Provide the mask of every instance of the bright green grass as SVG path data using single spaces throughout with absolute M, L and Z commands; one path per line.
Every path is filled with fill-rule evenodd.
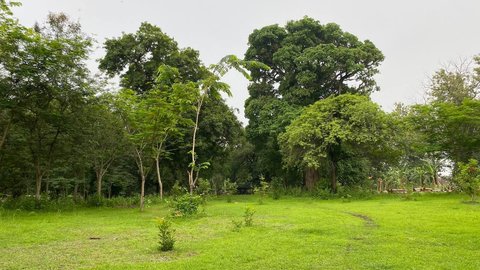
M 143 214 L 136 209 L 83 209 L 72 212 L 54 213 L 35 213 L 3 212 L 0 216 L 0 269 L 223 269 L 435 269 L 480 269 L 480 205 L 462 203 L 464 196 L 448 195 L 419 196 L 416 201 L 406 201 L 396 197 L 380 197 L 370 200 L 346 202 L 339 200 L 324 201 L 307 198 L 282 198 L 276 201 L 267 198 L 265 204 L 259 205 L 256 197 L 234 196 L 234 203 L 227 203 L 224 198 L 209 201 L 204 214 L 194 218 L 173 220 L 177 242 L 174 251 L 165 253 L 157 251 L 157 233 L 154 217 L 167 215 L 168 209 L 163 205 L 147 208 Z M 254 227 L 243 228 L 238 232 L 233 231 L 232 219 L 241 219 L 246 205 L 252 205 L 256 210 Z M 100 240 L 90 240 L 89 237 L 100 237 Z

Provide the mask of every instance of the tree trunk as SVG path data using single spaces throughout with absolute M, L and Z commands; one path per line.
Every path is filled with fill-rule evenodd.
M 0 150 L 1 150 L 6 140 L 7 135 L 9 131 L 11 124 L 11 118 L 6 125 L 4 129 L 0 138 Z
M 83 199 L 86 199 L 87 197 L 87 191 L 86 178 L 84 178 L 83 185 Z
M 438 179 L 438 175 L 437 170 L 434 170 L 433 175 L 433 181 L 435 186 L 437 187 L 439 186 Z
M 45 180 L 45 192 L 48 196 L 49 192 L 49 182 L 48 175 Z
M 41 171 L 40 166 L 37 161 L 35 165 L 35 171 L 36 189 L 35 198 L 37 202 L 40 201 L 41 188 L 42 180 L 42 175 Z
M 192 144 L 191 157 L 192 158 L 191 167 L 189 173 L 188 172 L 189 179 L 190 195 L 193 195 L 193 192 L 195 185 L 194 173 L 196 165 L 195 149 L 196 143 L 196 134 L 198 129 L 199 117 L 201 109 L 203 103 L 204 95 L 202 95 L 199 100 L 197 106 L 196 116 L 193 134 L 192 140 Z
M 307 190 L 312 191 L 317 183 L 319 177 L 318 170 L 317 170 L 313 168 L 306 168 L 305 171 L 305 188 L 306 186 Z
M 140 210 L 143 211 L 144 209 L 144 203 L 145 187 L 145 176 L 142 172 L 141 179 L 141 191 L 140 206 Z
M 159 162 L 159 158 L 158 155 L 155 159 L 156 164 L 157 180 L 158 178 L 159 188 L 159 195 L 162 200 L 163 198 L 163 186 L 161 178 Z
M 336 193 L 337 191 L 337 163 L 334 161 L 332 161 L 331 164 L 331 188 L 333 193 Z
M 193 195 L 193 191 L 195 186 L 194 187 L 193 175 L 191 171 L 188 172 L 189 184 L 189 191 L 190 195 Z
M 76 201 L 78 196 L 78 183 L 76 180 L 75 182 L 73 194 L 74 201 Z
M 99 171 L 96 171 L 97 185 L 97 196 L 100 198 L 102 195 L 102 184 L 103 174 L 101 170 L 97 170 Z

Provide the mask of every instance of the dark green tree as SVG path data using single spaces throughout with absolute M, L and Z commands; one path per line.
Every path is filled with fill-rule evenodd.
M 136 33 L 124 33 L 121 37 L 109 39 L 105 42 L 104 47 L 106 51 L 106 55 L 100 60 L 99 68 L 111 76 L 120 76 L 121 80 L 121 86 L 135 91 L 141 93 L 145 92 L 153 88 L 159 66 L 164 65 L 177 68 L 180 74 L 179 79 L 183 82 L 191 81 L 195 82 L 204 77 L 206 71 L 199 59 L 199 55 L 197 51 L 190 48 L 180 49 L 177 43 L 170 37 L 161 31 L 159 27 L 143 22 Z
M 8 44 L 15 53 L 7 53 L 2 56 L 2 74 L 6 76 L 1 80 L 6 87 L 1 89 L 7 97 L 2 104 L 6 104 L 5 108 L 10 115 L 10 119 L 25 130 L 25 143 L 28 147 L 35 177 L 36 195 L 37 201 L 40 197 L 43 177 L 49 172 L 55 160 L 59 158 L 59 144 L 68 137 L 68 132 L 77 114 L 84 105 L 84 98 L 90 94 L 88 87 L 89 80 L 88 71 L 85 65 L 91 43 L 91 39 L 83 34 L 79 24 L 71 22 L 65 14 L 49 14 L 45 26 L 36 25 L 34 29 L 18 28 L 12 34 L 22 41 L 11 40 Z
M 278 169 L 281 159 L 277 137 L 296 116 L 302 108 L 328 96 L 349 93 L 368 94 L 378 89 L 373 77 L 378 71 L 378 67 L 384 57 L 370 40 L 360 41 L 355 35 L 342 31 L 338 25 L 331 23 L 324 25 L 309 17 L 305 17 L 301 20 L 288 22 L 285 27 L 274 25 L 264 27 L 253 32 L 249 37 L 249 47 L 245 55 L 245 59 L 259 61 L 269 66 L 270 70 L 250 69 L 253 81 L 249 86 L 250 95 L 245 104 L 245 113 L 250 122 L 247 128 L 247 134 L 250 141 L 255 147 L 258 170 L 268 178 L 286 173 Z

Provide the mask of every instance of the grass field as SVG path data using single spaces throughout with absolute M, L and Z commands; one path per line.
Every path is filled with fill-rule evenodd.
M 182 218 L 173 220 L 177 242 L 174 251 L 164 253 L 157 250 L 157 230 L 154 219 L 168 214 L 169 209 L 164 205 L 156 205 L 148 208 L 142 213 L 137 209 L 84 209 L 67 212 L 33 213 L 6 211 L 0 212 L 0 269 L 266 269 L 480 269 L 480 205 L 463 203 L 465 196 L 444 194 L 417 196 L 415 200 L 404 200 L 398 197 L 378 197 L 373 199 L 347 202 L 339 199 L 325 201 L 308 198 L 283 198 L 276 200 L 267 199 L 261 206 L 255 196 L 234 196 L 232 204 L 222 198 L 209 200 L 205 208 L 205 213 L 193 218 Z M 243 227 L 238 232 L 233 230 L 232 219 L 241 220 L 246 205 L 253 206 L 256 210 L 253 227 Z

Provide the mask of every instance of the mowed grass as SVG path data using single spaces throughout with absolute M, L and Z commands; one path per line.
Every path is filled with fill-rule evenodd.
M 408 201 L 392 196 L 348 202 L 341 200 L 321 200 L 309 198 L 282 198 L 278 200 L 267 199 L 264 204 L 258 204 L 258 196 L 233 196 L 233 203 L 227 203 L 225 198 L 212 199 L 206 204 L 205 213 L 193 218 L 182 218 L 173 220 L 177 242 L 174 251 L 164 253 L 157 250 L 157 231 L 154 218 L 168 215 L 170 209 L 165 205 L 152 206 L 142 213 L 137 209 L 83 209 L 70 212 L 48 213 L 32 213 L 3 211 L 0 216 L 0 269 L 266 269 L 480 269 L 480 205 L 463 203 L 465 196 L 447 194 L 437 195 L 417 196 L 415 200 Z M 237 232 L 233 230 L 232 219 L 241 220 L 246 205 L 253 206 L 256 210 L 253 227 L 243 227 Z

